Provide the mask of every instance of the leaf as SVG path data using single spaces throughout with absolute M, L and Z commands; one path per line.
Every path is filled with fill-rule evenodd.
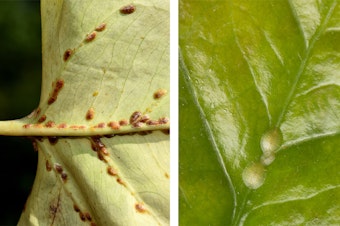
M 217 1 L 198 1 L 181 0 L 180 5 L 180 104 L 182 110 L 180 114 L 180 125 L 188 124 L 180 129 L 180 210 L 180 221 L 182 225 L 229 225 L 333 225 L 340 222 L 340 207 L 336 201 L 340 196 L 339 186 L 340 182 L 338 161 L 339 133 L 340 97 L 338 65 L 340 61 L 338 53 L 339 27 L 339 5 L 337 1 Z M 199 144 L 193 150 L 189 141 L 195 138 Z M 201 161 L 192 160 L 192 155 L 199 156 Z M 197 213 L 195 217 L 189 213 Z
M 169 67 L 169 1 L 134 1 L 133 5 L 125 1 L 41 1 L 43 61 L 43 75 L 41 96 L 39 107 L 23 119 L 0 122 L 0 135 L 31 136 L 39 154 L 37 174 L 33 188 L 18 225 L 169 225 L 169 219 Z

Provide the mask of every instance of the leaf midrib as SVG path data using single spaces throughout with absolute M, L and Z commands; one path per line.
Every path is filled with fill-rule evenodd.
M 306 68 L 307 63 L 310 58 L 311 51 L 312 51 L 314 47 L 316 42 L 319 38 L 325 29 L 328 22 L 334 10 L 334 9 L 337 4 L 338 3 L 334 0 L 326 16 L 319 27 L 316 31 L 311 40 L 310 43 L 305 52 L 305 56 L 303 58 L 295 78 L 293 85 L 288 94 L 282 109 L 280 115 L 276 124 L 276 127 L 279 128 L 281 124 L 289 106 L 292 101 L 297 89 L 297 86 L 300 81 L 302 75 Z M 293 13 L 296 23 L 300 25 L 299 27 L 301 30 L 301 24 L 295 13 Z M 290 5 L 292 8 L 291 0 L 289 0 Z M 303 31 L 300 32 L 303 33 Z
M 231 193 L 232 194 L 234 207 L 238 206 L 237 205 L 237 198 L 235 189 L 229 173 L 228 173 L 224 162 L 220 151 L 218 147 L 212 132 L 210 124 L 207 119 L 203 110 L 198 100 L 198 98 L 190 80 L 190 74 L 188 69 L 187 68 L 182 56 L 181 50 L 179 48 L 179 70 L 181 71 L 184 76 L 184 81 L 188 89 L 188 93 L 190 94 L 194 101 L 194 105 L 196 106 L 199 111 L 200 115 L 200 117 L 204 126 L 205 133 L 206 133 L 213 149 L 216 154 L 217 159 L 224 174 L 228 182 Z M 236 208 L 234 208 L 233 211 L 231 218 L 234 219 L 236 214 Z

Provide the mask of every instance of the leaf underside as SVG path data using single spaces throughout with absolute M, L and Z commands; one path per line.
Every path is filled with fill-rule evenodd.
M 32 136 L 39 157 L 37 175 L 32 190 L 18 224 L 19 225 L 168 225 L 170 212 L 169 169 L 169 1 L 134 1 L 133 5 L 127 1 L 41 1 L 42 26 L 43 68 L 42 90 L 39 107 L 25 118 L 7 122 L 1 122 L 1 129 L 5 127 L 4 134 Z
M 337 1 L 199 1 L 182 0 L 180 5 L 180 105 L 182 110 L 180 114 L 180 124 L 187 124 L 180 131 L 180 221 L 182 225 L 208 225 L 333 225 L 340 223 L 340 207 L 337 201 L 340 197 L 339 155 L 340 107 L 339 43 L 340 19 L 340 6 Z M 195 150 L 191 149 L 190 141 L 196 141 Z M 194 161 L 192 155 L 199 156 Z

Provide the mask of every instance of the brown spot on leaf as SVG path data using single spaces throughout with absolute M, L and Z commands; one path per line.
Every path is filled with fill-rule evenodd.
M 38 120 L 38 123 L 41 123 L 45 121 L 46 119 L 46 115 L 42 115 Z
M 116 176 L 117 175 L 117 171 L 113 168 L 112 168 L 110 165 L 107 169 L 108 174 L 112 176 Z
M 94 40 L 96 36 L 96 32 L 94 31 L 92 32 L 86 36 L 85 41 L 88 42 L 93 41 Z
M 103 23 L 101 24 L 97 27 L 94 29 L 99 32 L 100 32 L 104 30 L 105 30 L 106 26 L 106 23 Z
M 72 49 L 68 49 L 64 52 L 63 59 L 65 62 L 70 58 L 73 53 L 73 50 Z
M 169 179 L 170 177 L 168 173 L 165 173 L 165 177 Z
M 135 205 L 135 209 L 139 212 L 141 213 L 145 213 L 146 211 L 146 209 L 143 203 L 138 203 L 136 204 Z
M 96 91 L 91 95 L 94 97 L 98 95 L 99 93 L 100 92 Z
M 95 114 L 94 108 L 91 107 L 87 112 L 86 115 L 86 120 L 92 120 L 94 118 L 94 114 Z
M 124 7 L 120 8 L 120 13 L 125 14 L 129 14 L 133 13 L 136 9 L 134 5 L 130 4 L 131 5 L 122 6 Z
M 164 89 L 160 89 L 156 91 L 153 96 L 155 100 L 156 99 L 159 99 L 165 95 L 166 95 L 167 91 Z
M 64 84 L 64 80 L 60 79 L 58 79 L 55 84 L 55 87 L 51 95 L 50 96 L 49 100 L 48 98 L 48 103 L 49 105 L 53 103 L 57 100 L 57 97 L 61 89 L 63 88 Z

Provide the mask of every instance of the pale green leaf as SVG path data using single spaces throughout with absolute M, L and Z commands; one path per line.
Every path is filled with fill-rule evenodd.
M 39 107 L 24 119 L 0 122 L 0 135 L 31 136 L 39 154 L 38 170 L 34 185 L 18 225 L 169 225 L 169 219 L 169 57 L 169 1 L 148 1 L 100 1 L 80 0 L 76 1 L 45 0 L 41 2 L 42 28 L 43 68 L 41 97 Z M 143 116 L 148 117 L 138 123 L 129 121 L 134 112 L 139 112 Z M 121 7 L 134 6 L 136 11 L 126 14 L 121 12 Z M 122 121 L 129 123 L 123 126 Z

